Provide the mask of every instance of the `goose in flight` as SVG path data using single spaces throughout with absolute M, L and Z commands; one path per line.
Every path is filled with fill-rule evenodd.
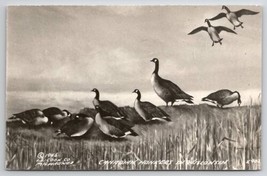
M 208 27 L 202 26 L 195 29 L 188 34 L 189 35 L 191 35 L 197 33 L 201 31 L 205 31 L 209 34 L 210 38 L 212 41 L 212 46 L 214 46 L 214 43 L 220 43 L 222 46 L 222 42 L 223 38 L 220 38 L 219 33 L 220 35 L 220 32 L 224 31 L 236 34 L 237 33 L 232 30 L 226 27 L 222 26 L 212 26 L 209 20 L 207 19 L 205 19 L 205 21 L 208 25 Z
M 157 107 L 153 104 L 149 102 L 146 101 L 146 102 L 141 101 L 141 92 L 137 89 L 136 89 L 132 92 L 137 94 L 137 97 L 134 103 L 134 107 L 136 111 L 146 122 L 154 120 L 167 121 L 171 121 L 170 116 L 164 111 Z
M 241 97 L 239 92 L 237 91 L 231 91 L 227 89 L 221 89 L 223 90 L 219 90 L 210 94 L 206 97 L 202 98 L 202 101 L 208 101 L 217 104 L 218 107 L 223 108 L 224 105 L 226 105 L 230 104 L 235 101 L 237 101 L 239 107 L 242 102 L 241 101 Z
M 150 61 L 155 63 L 155 67 L 154 72 L 153 72 L 151 77 L 151 81 L 153 88 L 156 93 L 166 104 L 167 107 L 168 105 L 168 103 L 171 102 L 171 106 L 173 106 L 174 102 L 178 100 L 180 100 L 193 104 L 192 100 L 193 98 L 194 97 L 186 93 L 177 86 L 177 85 L 170 81 L 165 79 L 161 78 L 158 73 L 159 69 L 159 60 L 156 58 L 154 58 Z
M 224 8 L 226 11 L 226 13 L 220 13 L 214 17 L 209 19 L 210 20 L 212 21 L 215 20 L 222 18 L 224 18 L 224 17 L 228 19 L 228 21 L 235 27 L 233 28 L 235 31 L 236 27 L 239 27 L 243 28 L 243 22 L 240 21 L 239 18 L 244 15 L 255 15 L 259 13 L 259 12 L 252 11 L 247 9 L 243 9 L 236 11 L 230 11 L 230 9 L 226 6 L 223 5 L 222 7 L 222 11 Z

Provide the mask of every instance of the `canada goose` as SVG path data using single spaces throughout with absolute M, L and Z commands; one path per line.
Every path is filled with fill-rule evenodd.
M 234 12 L 230 11 L 230 9 L 226 6 L 223 5 L 222 7 L 222 11 L 224 8 L 226 11 L 226 13 L 220 13 L 216 16 L 208 20 L 216 20 L 221 18 L 226 17 L 230 23 L 232 23 L 234 27 L 233 29 L 235 30 L 235 28 L 241 26 L 239 27 L 243 28 L 243 22 L 240 22 L 239 19 L 242 15 L 255 15 L 259 13 L 260 12 L 257 12 L 245 9 L 242 9 Z
M 104 100 L 100 100 L 99 97 L 100 99 L 100 94 L 98 90 L 99 89 L 94 88 L 93 90 L 92 88 L 92 92 L 96 92 L 94 93 L 96 94 L 94 99 L 93 100 L 93 105 L 96 106 L 100 106 L 102 110 L 107 112 L 110 113 L 111 116 L 118 119 L 122 119 L 126 117 L 125 116 L 115 104 L 110 101 Z
M 130 125 L 128 125 L 127 121 L 126 121 L 123 119 L 114 119 L 110 113 L 106 112 L 98 105 L 96 105 L 95 108 L 97 112 L 95 119 L 95 121 L 100 130 L 105 134 L 111 137 L 116 138 L 123 138 L 127 136 L 127 135 L 138 136 L 138 134 L 132 130 Z
M 27 110 L 20 113 L 15 114 L 14 115 L 8 119 L 14 120 L 18 120 L 25 124 L 31 125 L 32 126 L 36 126 L 46 124 L 48 121 L 48 119 L 40 109 L 30 109 L 32 110 Z
M 193 105 L 192 98 L 194 98 L 190 95 L 189 95 L 179 88 L 177 85 L 170 81 L 162 78 L 158 75 L 159 67 L 159 60 L 156 58 L 154 58 L 150 61 L 155 63 L 155 68 L 153 73 L 152 74 L 151 81 L 153 88 L 156 93 L 166 104 L 167 107 L 168 105 L 168 103 L 171 102 L 171 106 L 173 106 L 174 102 L 178 100 L 182 100 L 188 103 L 192 103 Z
M 153 104 L 149 102 L 142 102 L 141 99 L 141 92 L 137 89 L 136 89 L 132 92 L 137 94 L 137 97 L 134 103 L 134 107 L 136 111 L 146 122 L 149 121 L 154 120 L 158 120 L 171 121 L 168 114 L 159 108 L 157 107 Z
M 71 116 L 71 113 L 67 110 L 62 110 L 56 107 L 49 107 L 51 108 L 44 109 L 43 112 L 46 117 L 48 117 L 49 121 L 52 123 L 56 122 L 57 121 L 63 120 L 63 119 Z
M 194 34 L 201 31 L 205 31 L 208 32 L 209 35 L 212 41 L 212 46 L 214 46 L 214 43 L 220 43 L 221 46 L 222 44 L 222 42 L 223 38 L 219 38 L 221 37 L 219 35 L 221 31 L 224 31 L 236 34 L 237 33 L 232 30 L 226 27 L 222 26 L 212 26 L 207 18 L 206 20 L 205 18 L 205 22 L 207 22 L 208 26 L 209 27 L 202 26 L 195 29 L 189 33 L 187 34 L 189 35 Z
M 242 102 L 241 101 L 241 97 L 238 91 L 235 91 L 233 92 L 227 89 L 222 89 L 210 94 L 206 97 L 202 98 L 202 101 L 209 101 L 213 103 L 216 103 L 218 107 L 224 108 L 223 107 L 224 105 L 228 105 L 237 100 L 239 107 Z
M 65 134 L 70 137 L 79 137 L 84 135 L 87 131 L 91 129 L 92 125 L 93 127 L 94 119 L 91 117 L 86 116 L 88 115 L 82 114 L 74 114 L 71 116 L 75 116 L 73 118 L 62 126 L 61 129 L 60 129 L 56 131 L 57 135 L 64 134 Z

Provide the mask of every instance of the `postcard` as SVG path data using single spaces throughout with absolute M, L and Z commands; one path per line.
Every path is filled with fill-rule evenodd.
M 261 170 L 261 131 L 262 43 L 262 7 L 247 5 L 239 6 L 222 4 L 215 6 L 155 6 L 7 6 L 6 75 L 6 131 L 5 166 L 6 170 L 39 170 L 43 171 L 56 170 L 74 171 L 83 170 L 245 170 Z

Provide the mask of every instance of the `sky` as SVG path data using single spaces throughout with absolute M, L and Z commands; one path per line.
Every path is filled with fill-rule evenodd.
M 89 91 L 95 87 L 106 93 L 129 92 L 138 87 L 141 91 L 149 92 L 154 91 L 149 80 L 154 69 L 154 64 L 149 61 L 155 57 L 159 59 L 160 66 L 159 75 L 174 82 L 186 92 L 216 90 L 224 88 L 239 90 L 261 89 L 261 54 L 262 27 L 261 22 L 262 8 L 254 6 L 228 6 L 234 11 L 244 8 L 261 12 L 252 16 L 243 16 L 239 19 L 243 22 L 244 28 L 236 28 L 237 35 L 225 32 L 220 33 L 223 45 L 216 44 L 211 48 L 212 42 L 206 32 L 200 32 L 194 35 L 186 35 L 191 31 L 200 26 L 206 26 L 205 19 L 213 17 L 222 11 L 220 6 L 90 6 L 78 6 L 74 7 L 54 6 L 40 6 L 32 7 L 14 6 L 8 8 L 7 29 L 7 91 Z M 225 19 L 210 22 L 213 26 L 221 25 L 233 29 L 232 25 Z

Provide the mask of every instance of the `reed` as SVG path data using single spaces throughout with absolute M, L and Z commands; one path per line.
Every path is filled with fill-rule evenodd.
M 127 115 L 139 122 L 133 129 L 140 134 L 138 137 L 129 137 L 125 140 L 116 141 L 108 140 L 103 140 L 95 136 L 91 138 L 69 139 L 65 137 L 59 137 L 55 136 L 53 128 L 45 127 L 32 129 L 7 125 L 6 152 L 6 169 L 9 170 L 256 170 L 261 168 L 260 162 L 261 150 L 261 106 L 257 105 L 220 109 L 206 105 L 187 106 L 183 105 L 182 106 L 166 107 L 160 107 L 164 110 L 172 117 L 172 123 L 165 123 L 143 124 L 130 107 L 122 108 Z M 47 166 L 36 166 L 37 156 L 39 152 L 48 153 L 58 153 L 64 158 L 70 158 L 74 163 L 71 165 Z M 129 162 L 120 164 L 108 163 L 104 164 L 98 162 L 103 161 L 120 161 Z M 202 162 L 222 161 L 226 162 L 222 164 L 214 163 L 204 163 Z M 82 110 L 86 113 L 86 108 Z M 163 161 L 161 163 L 154 161 Z M 173 161 L 168 164 L 167 161 Z

